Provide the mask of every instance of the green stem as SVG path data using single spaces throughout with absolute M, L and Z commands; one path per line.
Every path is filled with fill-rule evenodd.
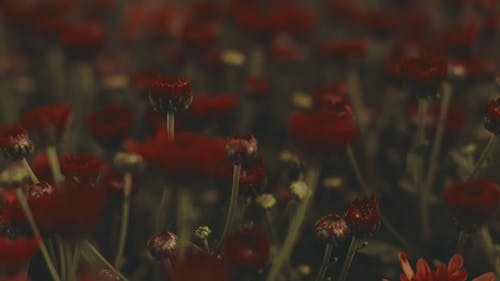
M 361 80 L 358 73 L 354 70 L 350 70 L 348 74 L 347 79 L 347 85 L 349 97 L 352 102 L 353 110 L 357 117 L 358 124 L 361 130 L 361 131 L 365 131 L 369 117 L 368 118 L 366 107 L 363 101 L 361 86 Z
M 32 213 L 30 209 L 26 198 L 21 188 L 16 188 L 16 194 L 20 204 L 30 225 L 33 232 L 36 237 L 40 237 L 40 250 L 53 280 L 56 281 L 61 281 L 60 277 L 58 276 L 57 271 L 52 261 L 51 261 L 49 253 L 38 228 L 35 221 Z
M 48 147 L 47 148 L 47 154 L 49 162 L 53 177 L 55 182 L 58 183 L 62 182 L 64 180 L 64 176 L 61 171 L 57 154 L 55 146 L 50 146 Z
M 306 182 L 310 189 L 310 195 L 302 200 L 290 224 L 281 249 L 279 249 L 272 261 L 272 265 L 268 274 L 267 281 L 275 281 L 279 276 L 283 267 L 287 264 L 294 248 L 300 236 L 302 226 L 304 223 L 311 204 L 313 200 L 319 177 L 319 167 L 313 167 L 315 166 L 309 168 L 306 175 Z
M 28 172 L 31 180 L 33 183 L 38 184 L 39 182 L 39 180 L 36 175 L 31 168 L 29 164 L 26 159 L 27 158 L 23 158 L 21 161 L 22 164 Z
M 169 200 L 170 196 L 170 193 L 166 186 L 165 188 L 164 186 L 162 193 L 160 201 L 160 203 L 157 210 L 156 225 L 156 231 L 161 231 L 164 226 L 165 216 L 165 211 L 166 205 Z
M 231 193 L 229 207 L 223 232 L 217 248 L 220 250 L 223 244 L 223 242 L 228 233 L 231 231 L 234 223 L 234 219 L 237 208 L 239 189 L 239 183 L 241 171 L 241 164 L 233 164 L 233 173 Z
M 494 134 L 491 134 L 491 135 L 484 149 L 474 167 L 471 173 L 468 178 L 468 180 L 472 180 L 478 173 L 482 167 L 485 161 L 490 154 L 495 146 L 497 138 Z
M 350 243 L 346 257 L 339 276 L 338 280 L 341 281 L 345 281 L 346 279 L 354 257 L 357 251 L 357 241 L 355 237 L 353 236 Z
M 194 217 L 193 202 L 191 201 L 191 197 L 188 190 L 180 188 L 177 208 L 177 217 L 179 240 L 179 244 L 181 255 L 183 254 L 185 248 L 190 244 L 194 222 Z
M 57 243 L 57 246 L 59 258 L 60 272 L 62 278 L 65 279 L 66 279 L 67 274 L 66 265 L 66 259 L 63 241 L 62 240 L 58 235 L 56 239 Z
M 327 273 L 330 262 L 331 256 L 333 252 L 334 246 L 332 243 L 327 243 L 325 250 L 323 259 L 319 271 L 316 281 L 323 281 L 325 278 L 326 273 Z
M 427 200 L 428 195 L 425 188 L 423 184 L 423 167 L 424 161 L 423 152 L 417 150 L 417 158 L 414 169 L 414 180 L 415 190 L 417 190 L 419 195 L 419 211 L 420 215 L 421 235 L 422 239 L 425 240 L 429 237 L 430 232 L 429 225 L 429 211 L 427 207 Z M 428 106 L 428 100 L 421 98 L 419 101 L 417 128 L 415 147 L 418 150 L 420 150 L 422 145 L 425 144 L 425 119 Z
M 128 225 L 129 221 L 130 205 L 130 196 L 132 185 L 132 176 L 130 172 L 126 172 L 124 176 L 124 198 L 122 208 L 121 226 L 120 229 L 119 239 L 117 251 L 114 262 L 114 266 L 118 269 L 120 269 L 123 263 L 123 255 L 126 241 Z
M 169 137 L 173 140 L 175 136 L 174 125 L 175 127 L 175 113 L 171 111 L 168 111 L 166 117 L 167 132 Z
M 93 255 L 109 269 L 115 273 L 119 278 L 124 281 L 128 281 L 128 279 L 120 273 L 120 271 L 113 267 L 110 262 L 105 259 L 102 255 L 89 241 L 85 240 L 83 243 L 83 244 Z
M 500 276 L 500 263 L 498 259 L 497 249 L 493 241 L 489 231 L 487 227 L 485 226 L 484 226 L 480 228 L 479 232 L 481 244 L 484 250 L 489 262 L 493 268 L 496 275 L 496 276 Z
M 69 281 L 74 281 L 76 278 L 78 268 L 80 257 L 80 246 L 78 241 L 76 242 L 75 242 L 71 265 L 70 263 L 69 268 Z

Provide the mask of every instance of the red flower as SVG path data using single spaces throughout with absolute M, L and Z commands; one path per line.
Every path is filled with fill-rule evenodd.
M 351 40 L 333 40 L 322 42 L 318 47 L 318 51 L 321 56 L 324 56 L 336 58 L 344 58 L 346 57 L 351 58 L 360 57 L 365 55 L 368 49 L 368 44 L 366 40 L 362 39 L 353 39 Z
M 254 225 L 250 228 L 246 228 L 237 230 L 233 233 L 227 236 L 224 241 L 224 260 L 226 261 L 234 266 L 245 269 L 258 269 L 264 266 L 267 262 L 269 257 L 270 247 L 269 242 L 264 232 Z
M 267 177 L 265 165 L 262 157 L 257 157 L 255 160 L 248 162 L 242 164 L 239 182 L 240 180 L 240 186 L 241 186 L 250 190 L 255 190 L 265 185 L 267 181 Z M 227 160 L 222 162 L 216 167 L 215 171 L 215 175 L 216 179 L 222 183 L 230 185 L 232 181 L 233 168 L 233 164 Z
M 250 159 L 254 159 L 257 153 L 258 143 L 257 139 L 251 134 L 245 135 L 237 135 L 227 138 L 225 147 L 226 153 L 228 157 L 233 163 L 237 164 L 241 164 L 242 162 L 246 162 Z
M 401 67 L 401 63 L 402 57 L 398 55 L 392 55 L 384 59 L 382 66 L 382 70 L 385 77 L 388 81 L 389 82 L 396 85 L 400 86 L 402 82 Z
M 31 154 L 34 150 L 34 146 L 28 135 L 27 131 L 22 127 L 18 125 L 9 125 L 0 128 L 0 148 L 5 158 L 15 161 L 20 160 L 26 157 Z
M 193 101 L 188 110 L 181 116 L 195 123 L 199 123 L 216 122 L 221 121 L 231 113 L 235 109 L 238 102 L 239 102 L 239 98 L 230 95 L 224 94 L 213 96 L 206 94 L 196 95 Z
M 467 279 L 468 273 L 463 266 L 464 261 L 462 256 L 458 254 L 453 255 L 450 259 L 447 265 L 442 263 L 437 267 L 436 271 L 431 271 L 430 267 L 425 259 L 419 259 L 416 266 L 416 274 L 413 270 L 408 261 L 406 254 L 401 251 L 398 255 L 399 261 L 403 272 L 400 276 L 400 281 L 466 281 Z M 473 279 L 472 281 L 494 281 L 495 278 L 494 273 L 485 273 Z
M 488 104 L 485 111 L 485 126 L 487 130 L 496 135 L 500 135 L 500 98 L 496 98 L 496 99 L 491 100 Z
M 87 116 L 87 125 L 94 140 L 101 145 L 108 147 L 115 147 L 119 145 L 123 139 L 125 137 L 129 134 L 133 125 L 133 110 L 129 107 L 123 106 L 115 102 L 112 102 L 103 108 L 93 112 Z
M 412 94 L 420 98 L 433 97 L 437 96 L 438 89 L 446 77 L 447 73 L 447 61 L 444 59 L 439 57 L 422 56 L 414 58 L 405 58 L 401 60 L 401 73 L 403 78 L 410 88 Z
M 216 257 L 205 253 L 195 252 L 194 253 L 188 252 L 181 258 L 174 262 L 170 277 L 172 281 L 198 281 L 202 280 L 207 281 L 232 281 L 232 273 L 230 267 Z
M 71 25 L 63 32 L 59 36 L 59 42 L 66 51 L 72 56 L 78 58 L 85 58 L 96 54 L 104 47 L 106 40 L 106 35 L 102 26 L 92 22 L 90 23 L 80 23 Z
M 169 179 L 176 181 L 190 182 L 209 177 L 212 175 L 217 163 L 221 162 L 225 158 L 224 147 L 224 140 L 217 138 L 210 138 L 206 136 L 185 132 L 179 132 L 174 140 L 171 139 L 167 136 L 166 129 L 160 129 L 155 137 L 148 138 L 141 144 L 129 140 L 125 145 L 129 151 L 139 154 L 144 158 L 147 166 L 163 174 Z
M 320 110 L 320 111 L 308 114 L 301 112 L 294 112 L 291 116 L 289 122 L 289 126 L 292 140 L 298 148 L 306 152 L 310 152 L 320 154 L 328 154 L 340 150 L 346 149 L 347 146 L 356 140 L 359 136 L 359 131 L 354 122 L 350 114 L 343 114 L 339 115 L 338 113 L 326 110 Z
M 132 77 L 132 81 L 133 85 L 137 91 L 138 91 L 141 96 L 145 96 L 149 94 L 149 88 L 153 81 L 161 79 L 161 75 L 158 74 L 153 72 L 141 72 L 134 74 Z
M 378 205 L 378 201 L 375 196 L 371 196 L 370 198 L 366 199 L 356 199 L 348 204 L 345 214 L 345 219 L 350 227 L 354 235 L 358 235 L 365 236 L 373 235 L 379 228 L 381 223 L 381 216 Z
M 313 91 L 312 98 L 314 104 L 316 108 L 321 109 L 326 109 L 337 112 L 341 112 L 346 111 L 346 107 L 350 107 L 347 94 L 347 89 L 345 85 L 339 82 L 329 82 L 331 83 L 324 84 L 318 87 Z
M 350 235 L 350 230 L 348 225 L 343 217 L 337 214 L 330 214 L 323 217 L 317 222 L 315 226 L 316 232 L 321 239 L 325 240 L 329 243 L 336 245 L 346 239 Z
M 40 142 L 42 146 L 49 145 L 54 145 L 60 142 L 61 139 L 71 120 L 71 114 L 69 104 L 51 104 L 49 105 L 40 106 L 24 112 L 22 116 L 22 125 L 34 136 L 36 140 Z
M 173 257 L 178 247 L 177 243 L 178 238 L 173 232 L 164 231 L 159 233 L 152 235 L 148 242 L 148 248 L 151 255 L 157 260 L 161 260 Z
M 24 237 L 19 237 L 12 239 L 8 237 L 0 235 L 0 279 L 5 278 L 4 274 L 8 276 L 12 276 L 16 273 L 24 273 L 25 268 L 29 263 L 31 259 L 39 249 L 40 237 L 34 237 L 30 238 Z
M 181 78 L 172 76 L 164 78 L 153 80 L 149 89 L 150 90 L 149 97 L 154 110 L 160 113 L 164 114 L 168 112 L 174 112 L 186 110 L 190 105 L 192 101 L 191 88 L 190 82 Z
M 477 226 L 484 224 L 488 219 L 492 217 L 499 207 L 500 199 L 500 191 L 498 185 L 484 178 L 474 180 L 465 182 L 459 182 L 451 185 L 446 188 L 443 193 L 444 198 L 452 214 L 456 219 L 459 226 L 468 230 L 472 230 Z
M 271 83 L 267 78 L 256 76 L 250 76 L 246 78 L 245 82 L 245 86 L 246 90 L 251 97 L 254 97 L 258 99 L 263 98 L 269 95 L 272 87 Z
M 448 108 L 448 110 L 445 122 L 443 134 L 446 137 L 450 137 L 458 135 L 463 128 L 468 115 L 465 107 L 461 104 L 455 103 L 451 103 Z M 425 118 L 425 126 L 429 135 L 434 135 L 436 131 L 439 122 L 441 107 L 441 102 L 437 101 L 432 103 L 431 103 L 427 110 Z M 415 123 L 417 122 L 418 114 L 418 103 L 412 103 L 408 110 L 409 118 Z
M 102 161 L 98 157 L 91 154 L 71 154 L 69 155 L 65 155 L 60 157 L 60 164 L 62 173 L 65 177 L 67 181 L 73 181 L 78 182 L 84 184 L 89 184 L 91 185 L 96 184 L 98 179 L 101 174 L 103 167 Z

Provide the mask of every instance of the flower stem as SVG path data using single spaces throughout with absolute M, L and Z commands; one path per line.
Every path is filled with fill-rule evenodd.
M 177 209 L 177 217 L 178 229 L 180 248 L 181 255 L 183 254 L 184 250 L 191 240 L 192 231 L 194 214 L 193 205 L 189 191 L 183 188 L 179 189 L 179 193 Z
M 126 240 L 129 220 L 130 206 L 130 196 L 132 184 L 132 176 L 130 172 L 126 172 L 124 175 L 124 198 L 122 207 L 122 211 L 121 224 L 117 252 L 115 257 L 114 264 L 115 268 L 120 269 L 123 263 L 123 256 Z
M 64 245 L 62 240 L 58 235 L 56 242 L 57 240 L 57 246 L 59 258 L 60 272 L 62 278 L 65 279 L 66 279 L 67 274 L 66 267 L 66 258 L 65 254 Z
M 64 177 L 61 171 L 57 154 L 55 146 L 50 146 L 48 147 L 47 148 L 47 154 L 49 162 L 53 177 L 55 182 L 58 183 L 62 182 L 64 179 Z
M 27 158 L 23 158 L 21 161 L 22 164 L 28 172 L 31 180 L 33 183 L 38 184 L 39 182 L 39 180 L 35 173 L 34 173 L 26 159 Z
M 53 280 L 56 281 L 61 281 L 56 269 L 50 257 L 46 246 L 34 219 L 33 215 L 30 209 L 26 198 L 21 188 L 16 188 L 16 194 L 19 201 L 27 219 L 30 225 L 35 236 L 40 237 L 40 250 Z M 23 163 L 27 160 L 23 159 Z
M 231 231 L 234 223 L 234 218 L 237 208 L 239 189 L 239 185 L 241 170 L 241 164 L 233 164 L 233 171 L 232 184 L 230 200 L 229 207 L 222 235 L 217 248 L 220 250 L 223 244 L 223 242 L 228 233 Z
M 357 241 L 355 237 L 353 236 L 350 243 L 346 257 L 339 276 L 338 280 L 341 281 L 345 281 L 346 279 L 354 257 L 357 251 Z
M 468 180 L 472 180 L 478 173 L 482 167 L 484 163 L 487 158 L 491 153 L 492 152 L 497 140 L 496 136 L 492 133 L 484 149 L 474 167 L 471 173 L 468 178 Z
M 89 241 L 85 240 L 83 243 L 86 248 L 101 262 L 112 271 L 120 278 L 124 281 L 128 281 L 129 280 L 118 271 L 120 270 L 118 270 L 112 266 L 110 262 L 105 259 L 102 255 Z
M 459 234 L 455 250 L 456 253 L 462 254 L 464 250 L 465 245 L 468 239 L 468 235 L 463 231 L 460 231 Z
M 328 270 L 328 269 L 330 262 L 331 256 L 333 252 L 334 246 L 332 243 L 327 243 L 326 246 L 323 259 L 319 271 L 316 281 L 323 281 Z
M 437 170 L 439 157 L 442 145 L 443 136 L 444 130 L 446 123 L 448 110 L 452 95 L 452 89 L 450 83 L 444 83 L 443 88 L 443 95 L 441 103 L 439 120 L 432 148 L 430 157 L 429 164 L 426 181 L 424 187 L 427 193 L 430 194 L 437 174 Z M 428 196 L 425 197 L 428 198 Z
M 159 206 L 158 206 L 156 219 L 156 223 L 155 228 L 156 226 L 156 231 L 160 231 L 162 230 L 165 219 L 165 207 L 170 197 L 170 193 L 166 186 L 165 188 L 164 186 L 162 193 Z
M 497 248 L 494 243 L 487 227 L 485 226 L 484 226 L 480 228 L 479 233 L 481 239 L 480 240 L 483 248 L 490 263 L 493 268 L 496 275 L 496 276 L 500 276 L 500 264 L 498 261 Z
M 279 276 L 283 267 L 288 261 L 297 242 L 300 236 L 302 226 L 304 223 L 311 204 L 313 200 L 319 177 L 319 167 L 313 166 L 308 169 L 306 176 L 306 182 L 310 189 L 310 193 L 308 197 L 303 199 L 300 203 L 294 217 L 292 218 L 282 247 L 275 255 L 272 261 L 272 265 L 267 278 L 267 281 L 275 281 Z
M 169 137 L 173 140 L 175 136 L 174 130 L 175 120 L 175 113 L 171 111 L 168 111 L 166 115 L 166 119 L 167 131 Z
M 422 151 L 417 151 L 421 149 L 421 146 L 425 144 L 425 119 L 428 106 L 428 100 L 421 98 L 419 101 L 418 117 L 417 126 L 417 131 L 416 135 L 415 146 L 417 157 L 416 162 L 414 168 L 414 180 L 415 190 L 417 190 L 419 195 L 419 211 L 420 215 L 421 235 L 423 240 L 426 240 L 429 236 L 430 231 L 429 226 L 429 214 L 427 206 L 427 199 L 428 195 L 425 188 L 423 184 L 423 165 L 424 159 Z

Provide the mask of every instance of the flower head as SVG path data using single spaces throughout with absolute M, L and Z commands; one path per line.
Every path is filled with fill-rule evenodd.
M 226 141 L 225 149 L 228 157 L 234 164 L 241 164 L 242 162 L 246 162 L 256 157 L 258 145 L 257 139 L 251 134 L 245 135 L 237 135 L 229 137 Z
M 444 198 L 452 214 L 456 219 L 460 227 L 470 231 L 486 222 L 498 209 L 500 201 L 500 191 L 498 185 L 484 178 L 480 178 L 475 180 L 464 182 L 459 182 L 451 185 L 446 188 L 443 193 Z
M 379 229 L 381 222 L 381 216 L 380 211 L 378 205 L 378 200 L 374 195 L 369 198 L 365 199 L 356 199 L 348 204 L 345 214 L 345 219 L 347 223 L 350 227 L 354 235 L 367 236 L 373 235 Z
M 67 181 L 73 181 L 82 183 L 87 184 L 96 184 L 101 172 L 103 165 L 101 159 L 94 155 L 90 154 L 72 154 L 68 155 L 64 155 L 60 157 L 60 164 L 62 173 L 66 177 Z
M 12 239 L 3 235 L 0 232 L 0 270 L 3 274 L 12 275 L 16 273 L 20 273 L 24 271 L 24 269 L 29 263 L 31 259 L 39 249 L 40 237 L 35 236 L 30 238 L 26 237 L 17 237 Z M 0 280 L 2 276 L 0 273 Z
M 173 257 L 177 249 L 177 236 L 171 232 L 164 231 L 159 233 L 152 235 L 148 242 L 148 248 L 150 253 L 154 258 L 158 260 L 162 260 L 168 258 Z
M 323 217 L 317 222 L 315 226 L 317 235 L 322 239 L 332 244 L 336 245 L 344 240 L 348 237 L 350 233 L 350 229 L 345 220 L 341 215 L 337 214 L 330 214 Z
M 22 124 L 30 133 L 41 146 L 52 145 L 57 144 L 61 139 L 71 120 L 71 114 L 69 104 L 51 104 L 49 105 L 40 106 L 24 112 L 22 116 Z
M 267 175 L 266 170 L 262 156 L 260 156 L 250 161 L 244 162 L 242 165 L 240 175 L 240 186 L 249 190 L 256 190 L 264 186 L 267 181 Z M 215 169 L 215 175 L 216 179 L 222 183 L 226 184 L 230 184 L 232 180 L 233 170 L 233 164 L 226 160 L 219 163 L 219 164 Z
M 91 113 L 87 116 L 87 126 L 92 136 L 97 143 L 106 147 L 113 147 L 119 145 L 124 138 L 130 133 L 133 123 L 133 110 L 129 107 L 123 106 L 115 102 L 112 102 L 103 108 Z
M 231 264 L 240 268 L 247 269 L 257 269 L 265 265 L 269 257 L 270 245 L 265 233 L 254 225 L 254 226 L 237 230 L 233 233 L 227 236 L 224 241 L 224 259 Z
M 346 111 L 346 107 L 350 108 L 347 93 L 347 89 L 345 85 L 339 82 L 329 82 L 331 83 L 324 84 L 318 87 L 313 91 L 312 96 L 313 102 L 316 108 L 321 109 L 325 108 L 337 112 L 342 112 Z
M 500 97 L 490 101 L 487 106 L 485 112 L 485 126 L 487 130 L 496 135 L 500 135 Z
M 446 60 L 440 57 L 434 56 L 421 56 L 419 57 L 401 59 L 401 73 L 403 78 L 410 88 L 413 95 L 420 98 L 435 97 L 438 95 L 438 89 L 446 77 L 448 64 Z
M 28 135 L 27 131 L 22 127 L 18 125 L 8 125 L 0 128 L 0 148 L 5 158 L 15 161 L 20 160 L 30 155 L 34 150 L 34 146 L 31 140 Z
M 189 107 L 192 101 L 191 88 L 190 82 L 179 77 L 169 76 L 169 77 L 153 80 L 150 85 L 150 93 L 149 94 L 150 102 L 154 110 L 163 114 L 170 112 L 184 111 Z

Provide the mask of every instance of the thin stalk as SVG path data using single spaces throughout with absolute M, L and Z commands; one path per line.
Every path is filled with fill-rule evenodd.
M 493 134 L 492 133 L 484 149 L 474 167 L 471 173 L 468 178 L 468 180 L 472 180 L 478 173 L 479 172 L 488 156 L 490 155 L 494 148 L 497 140 L 497 137 Z
M 120 229 L 119 239 L 117 251 L 114 262 L 114 266 L 118 269 L 120 269 L 123 263 L 123 256 L 126 240 L 129 220 L 130 206 L 130 196 L 132 185 L 132 176 L 130 172 L 126 172 L 124 175 L 124 198 L 122 208 L 121 226 Z
M 234 223 L 234 219 L 237 208 L 239 189 L 239 185 L 241 170 L 241 164 L 233 164 L 233 171 L 232 184 L 230 200 L 229 207 L 222 235 L 217 248 L 220 250 L 223 244 L 223 242 L 228 233 L 231 231 Z
M 34 173 L 26 159 L 27 158 L 23 158 L 21 161 L 22 164 L 28 172 L 31 180 L 33 183 L 38 184 L 39 182 L 39 180 L 35 173 Z
M 338 280 L 341 281 L 345 281 L 347 278 L 348 273 L 350 268 L 352 264 L 353 259 L 357 251 L 357 241 L 355 237 L 353 236 L 350 243 L 346 257 L 339 276 Z
M 435 136 L 431 152 L 429 166 L 425 183 L 424 187 L 427 193 L 430 194 L 432 190 L 433 185 L 436 179 L 439 156 L 441 151 L 442 145 L 443 136 L 447 118 L 448 110 L 452 95 L 452 91 L 451 86 L 448 82 L 443 85 L 443 96 L 441 101 L 440 114 Z M 428 196 L 425 197 L 428 198 Z
M 21 188 L 16 188 L 16 194 L 27 219 L 35 236 L 40 237 L 40 250 L 53 280 L 56 281 L 61 281 L 56 269 L 51 259 L 44 241 L 37 226 L 32 213 L 30 209 L 26 198 Z
M 171 111 L 168 111 L 166 115 L 166 123 L 168 136 L 172 139 L 174 139 L 175 135 L 174 129 L 175 123 L 175 113 Z
M 493 268 L 496 275 L 496 276 L 500 276 L 500 261 L 499 263 L 496 247 L 493 241 L 490 233 L 487 227 L 485 226 L 484 226 L 480 228 L 479 232 L 481 244 L 490 264 Z
M 191 201 L 191 197 L 188 190 L 184 189 L 179 189 L 179 195 L 177 208 L 177 218 L 179 239 L 181 254 L 182 255 L 184 250 L 189 244 L 191 240 L 193 225 L 193 219 L 194 215 L 193 206 L 193 202 Z
M 354 70 L 350 70 L 348 74 L 347 79 L 347 85 L 349 97 L 352 102 L 354 112 L 356 113 L 357 117 L 358 124 L 361 130 L 361 131 L 365 131 L 369 117 L 368 118 L 366 107 L 363 101 L 361 86 L 361 80 L 358 73 Z
M 49 239 L 47 242 L 47 246 L 49 254 L 51 260 L 56 261 L 56 253 L 53 241 Z
M 80 250 L 80 246 L 78 241 L 76 242 L 75 242 L 73 255 L 71 264 L 69 266 L 69 270 L 70 274 L 69 277 L 69 281 L 74 281 L 76 278 L 76 271 L 77 273 L 80 258 L 80 254 L 81 254 Z
M 57 154 L 55 146 L 48 146 L 46 152 L 47 150 L 47 154 L 52 174 L 55 182 L 58 183 L 62 182 L 64 179 L 64 177 L 61 171 Z
M 464 250 L 465 246 L 466 243 L 468 239 L 468 235 L 463 231 L 460 231 L 459 234 L 455 250 L 456 253 L 462 254 Z
M 165 216 L 165 207 L 170 198 L 170 194 L 169 190 L 165 187 L 164 186 L 162 193 L 159 206 L 158 207 L 157 211 L 156 224 L 155 226 L 157 231 L 161 231 L 164 226 Z
M 71 243 L 62 244 L 65 246 L 64 249 L 66 260 L 66 276 L 65 280 L 70 280 L 72 275 L 75 274 L 75 273 L 71 271 L 71 265 L 73 264 L 72 257 L 73 259 L 73 254 L 71 246 L 72 246 Z
M 429 225 L 429 212 L 427 204 L 428 195 L 425 188 L 423 184 L 423 166 L 424 158 L 421 151 L 417 151 L 417 158 L 414 169 L 414 180 L 415 190 L 417 190 L 419 195 L 418 201 L 419 203 L 420 223 L 421 227 L 421 235 L 424 241 L 429 237 L 430 230 Z M 419 101 L 417 128 L 415 146 L 418 150 L 421 145 L 425 144 L 425 119 L 428 106 L 428 100 L 421 98 Z
M 89 241 L 85 240 L 83 243 L 84 246 L 101 262 L 112 271 L 120 278 L 124 281 L 128 281 L 128 279 L 120 273 L 121 272 L 114 267 L 113 267 L 110 262 L 105 259 L 102 255 Z
M 323 259 L 319 271 L 316 281 L 323 281 L 325 278 L 326 273 L 327 273 L 330 262 L 331 257 L 333 252 L 334 246 L 332 243 L 327 243 L 326 246 Z
M 313 201 L 319 177 L 319 167 L 314 166 L 309 168 L 306 177 L 306 182 L 310 189 L 310 195 L 301 201 L 295 215 L 291 220 L 282 248 L 278 250 L 273 259 L 272 264 L 266 281 L 274 281 L 278 279 L 282 269 L 288 262 L 294 248 L 297 243 L 301 233 L 302 226 L 304 223 L 312 201 Z
M 67 274 L 66 265 L 66 259 L 63 241 L 61 241 L 63 240 L 59 237 L 56 238 L 59 258 L 60 272 L 62 278 L 66 279 Z

